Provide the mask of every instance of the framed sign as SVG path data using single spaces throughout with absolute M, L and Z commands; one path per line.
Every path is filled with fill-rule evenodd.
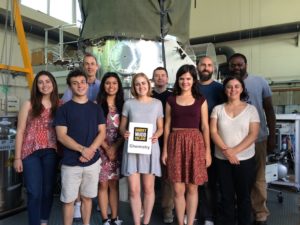
M 148 123 L 138 123 L 130 122 L 129 125 L 129 129 L 130 135 L 128 139 L 128 153 L 143 154 L 151 154 L 152 141 L 150 138 L 152 137 L 153 133 L 153 125 Z

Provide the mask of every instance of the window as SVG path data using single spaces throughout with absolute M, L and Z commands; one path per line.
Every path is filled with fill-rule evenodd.
M 80 27 L 82 23 L 81 13 L 80 10 L 78 1 L 76 1 L 76 14 L 74 23 L 76 23 L 77 27 Z
M 47 4 L 48 0 L 40 0 L 36 1 L 28 0 L 21 0 L 21 4 L 22 4 L 33 9 L 40 11 L 46 14 L 47 14 Z
M 80 24 L 81 18 L 81 14 L 79 9 L 79 5 L 77 0 L 34 0 L 36 1 L 28 0 L 21 0 L 21 4 L 31 8 L 42 12 L 48 15 L 71 24 L 76 23 L 78 27 L 82 24 Z
M 54 17 L 61 20 L 71 24 L 73 23 L 72 18 L 72 11 L 73 13 L 72 6 L 72 0 L 62 0 L 64 1 L 58 0 L 50 0 L 50 16 Z

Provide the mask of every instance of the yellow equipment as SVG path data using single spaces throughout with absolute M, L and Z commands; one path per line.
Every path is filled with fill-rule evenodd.
M 22 56 L 24 67 L 15 66 L 0 64 L 0 71 L 8 71 L 14 73 L 25 73 L 26 75 L 27 80 L 29 88 L 31 89 L 34 77 L 33 75 L 33 71 L 30 58 L 29 51 L 26 39 L 23 25 L 20 10 L 19 4 L 18 0 L 12 0 L 13 13 L 16 30 Z

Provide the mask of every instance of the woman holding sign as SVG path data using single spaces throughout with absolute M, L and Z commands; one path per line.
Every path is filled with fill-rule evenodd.
M 175 195 L 174 200 L 178 223 L 180 225 L 184 225 L 184 215 L 186 210 L 187 216 L 187 224 L 192 225 L 195 217 L 198 201 L 198 186 L 207 181 L 207 174 L 206 167 L 210 166 L 211 162 L 208 117 L 208 107 L 205 98 L 198 92 L 197 85 L 197 75 L 196 68 L 192 65 L 183 65 L 177 72 L 173 91 L 174 95 L 167 98 L 164 137 L 164 144 L 162 157 L 162 161 L 167 167 L 168 178 L 173 184 Z
M 125 139 L 122 163 L 122 174 L 128 177 L 130 196 L 130 201 L 135 225 L 140 225 L 141 221 L 140 217 L 142 205 L 140 188 L 142 183 L 144 200 L 143 201 L 144 213 L 143 224 L 149 224 L 155 198 L 154 187 L 155 176 L 161 176 L 160 157 L 160 151 L 158 139 L 163 133 L 163 109 L 160 101 L 151 97 L 151 90 L 150 81 L 144 73 L 138 73 L 133 77 L 131 87 L 131 92 L 134 97 L 135 98 L 127 100 L 124 104 L 120 128 L 120 133 Z M 138 127 L 135 123 L 139 123 Z M 132 130 L 130 133 L 128 129 Z

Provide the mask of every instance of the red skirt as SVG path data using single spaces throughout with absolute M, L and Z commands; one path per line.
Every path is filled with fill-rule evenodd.
M 172 182 L 178 182 L 188 184 L 193 184 L 200 185 L 208 181 L 206 166 L 205 156 L 206 156 L 204 140 L 201 132 L 197 129 L 185 129 L 183 130 L 176 130 L 171 132 L 168 139 L 168 147 L 167 151 L 168 155 L 167 162 L 167 169 L 168 179 Z

